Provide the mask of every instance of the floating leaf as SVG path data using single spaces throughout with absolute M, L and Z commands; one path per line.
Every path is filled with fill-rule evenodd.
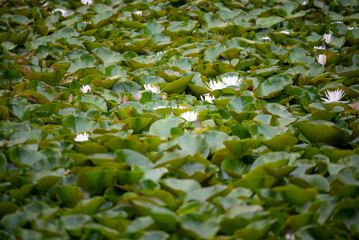
M 168 117 L 164 119 L 161 119 L 152 124 L 149 130 L 149 132 L 151 135 L 155 135 L 160 137 L 162 138 L 166 138 L 170 136 L 171 130 L 173 128 L 178 127 L 179 124 L 184 121 L 182 118 L 175 117 L 171 116 Z
M 201 188 L 201 186 L 197 181 L 190 179 L 179 179 L 172 178 L 168 179 L 164 179 L 162 182 L 166 187 L 177 193 L 182 192 L 184 192 L 189 193 L 190 192 Z
M 252 139 L 244 139 L 242 140 L 230 140 L 222 142 L 224 143 L 224 144 L 235 156 L 240 158 L 241 157 L 250 153 L 251 148 L 252 148 L 255 146 L 256 142 L 256 140 Z
M 101 110 L 102 111 L 107 111 L 107 105 L 106 101 L 102 98 L 98 96 L 94 95 L 87 94 L 80 96 L 77 96 L 74 100 L 79 103 L 80 107 L 82 103 L 88 103 L 90 104 L 97 109 Z M 86 109 L 86 107 L 83 108 Z
M 127 226 L 126 231 L 127 233 L 136 232 L 141 230 L 145 230 L 145 229 L 150 227 L 154 222 L 154 220 L 149 216 L 145 216 L 143 217 L 139 217 L 130 224 Z
M 246 226 L 245 228 L 237 230 L 234 235 L 239 238 L 249 239 L 261 239 L 265 237 L 268 232 L 270 228 L 276 221 L 277 220 L 259 220 L 261 221 L 256 221 Z
M 273 190 L 279 192 L 284 199 L 292 204 L 299 205 L 301 205 L 313 199 L 317 194 L 317 192 L 315 188 L 308 188 L 306 189 L 300 188 L 294 185 L 289 185 L 287 186 L 283 186 L 274 188 Z
M 219 227 L 215 219 L 206 219 L 202 214 L 190 213 L 181 217 L 181 224 L 183 229 L 196 238 L 203 239 L 209 239 L 214 238 L 219 229 Z
M 106 66 L 107 66 L 113 63 L 117 63 L 121 62 L 123 58 L 122 57 L 120 54 L 113 51 L 107 47 L 100 47 L 92 50 L 92 53 Z
M 102 167 L 97 167 L 95 168 L 84 168 L 79 171 L 77 181 L 77 185 L 81 187 L 90 193 L 95 194 L 101 193 L 104 189 L 106 187 L 108 187 L 112 185 L 114 181 L 116 175 L 116 171 L 114 169 L 110 169 Z
M 76 206 L 77 203 L 84 199 L 84 195 L 82 191 L 81 191 L 79 187 L 75 186 L 67 185 L 69 186 L 56 186 L 55 189 L 57 199 L 63 204 L 67 207 L 72 207 Z
M 187 85 L 191 80 L 193 76 L 194 75 L 190 75 L 179 79 L 167 84 L 163 90 L 165 92 L 169 94 L 176 93 L 181 93 L 186 89 Z
M 146 117 L 132 117 L 123 121 L 123 122 L 128 124 L 128 128 L 134 130 L 134 133 L 139 133 L 145 128 L 146 128 L 149 123 L 150 123 L 151 119 Z
M 225 190 L 226 190 L 227 187 L 223 185 L 215 185 L 210 187 L 199 189 L 194 190 L 190 192 L 189 192 L 185 200 L 186 202 L 192 200 L 201 201 L 205 201 L 209 198 L 211 198 L 219 194 Z
M 67 127 L 76 133 L 85 132 L 91 132 L 96 128 L 100 125 L 99 124 L 95 122 L 90 120 L 84 116 L 74 116 L 72 115 L 64 119 L 62 123 L 64 127 Z
M 278 75 L 274 77 L 271 77 L 265 81 L 260 84 L 259 85 L 256 89 L 255 92 L 258 98 L 271 98 L 280 94 L 280 93 L 284 88 L 286 86 L 291 84 L 291 81 L 289 77 L 285 75 L 279 76 Z
M 193 155 L 197 153 L 201 154 L 203 157 L 207 157 L 209 153 L 209 147 L 205 137 L 202 136 L 197 134 L 186 134 L 184 135 L 177 138 L 177 139 L 182 150 L 186 152 L 190 155 Z
M 140 167 L 142 166 L 147 168 L 151 168 L 153 164 L 152 163 L 147 157 L 139 153 L 132 150 L 126 149 L 121 149 L 116 151 L 116 155 L 119 160 L 125 162 L 130 165 L 136 165 Z
M 204 60 L 209 61 L 213 59 L 214 58 L 216 58 L 226 50 L 225 46 L 219 45 L 215 46 L 213 46 L 208 48 L 204 53 Z
M 271 149 L 275 151 L 279 151 L 283 150 L 287 147 L 295 145 L 298 141 L 298 139 L 292 136 L 288 135 L 278 135 L 276 136 L 275 136 L 271 139 L 263 141 L 264 144 Z
M 266 28 L 271 27 L 271 26 L 279 23 L 283 21 L 284 19 L 280 17 L 262 17 L 264 18 L 260 18 L 256 20 L 256 25 L 262 28 Z
M 315 143 L 326 143 L 336 145 L 342 145 L 346 137 L 346 134 L 339 128 L 334 124 L 333 123 L 321 120 L 317 120 L 319 121 L 307 122 L 301 122 L 297 124 L 298 128 L 305 137 L 309 140 Z
M 66 73 L 66 70 L 60 69 L 50 72 L 34 72 L 27 74 L 26 73 L 26 78 L 30 79 L 31 80 L 37 80 L 39 79 L 44 82 L 52 86 L 54 86 L 58 85 Z
M 9 154 L 10 159 L 13 163 L 18 164 L 21 166 L 25 165 L 30 166 L 39 161 L 43 158 L 45 158 L 45 156 L 37 151 L 30 148 L 24 147 L 18 147 L 10 149 Z

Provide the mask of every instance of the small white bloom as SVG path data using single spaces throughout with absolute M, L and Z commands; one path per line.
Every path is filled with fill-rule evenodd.
M 339 100 L 345 96 L 345 95 L 344 91 L 340 89 L 340 90 L 331 91 L 327 90 L 325 93 L 327 99 L 323 98 L 321 99 L 325 102 L 323 103 L 334 103 L 336 102 L 347 103 L 350 101 L 341 101 Z
M 268 36 L 264 36 L 260 39 L 263 40 L 270 40 L 272 39 Z
M 281 31 L 280 32 L 280 33 L 289 34 L 290 34 L 290 32 L 285 30 Z
M 77 135 L 74 140 L 77 142 L 82 142 L 87 141 L 89 140 L 89 136 L 86 132 L 83 134 L 77 134 Z
M 331 43 L 333 37 L 332 34 L 324 34 L 323 37 L 324 40 L 327 44 Z
M 205 93 L 202 97 L 201 95 L 201 100 L 203 101 L 207 101 L 211 103 L 214 103 L 211 101 L 215 99 L 215 97 L 214 96 L 210 96 L 208 92 L 206 95 Z
M 139 16 L 142 16 L 142 11 L 136 11 L 135 14 Z
M 86 93 L 91 91 L 91 86 L 87 85 L 84 85 L 80 88 L 83 93 Z
M 322 50 L 327 48 L 324 46 L 314 46 L 314 49 Z
M 154 107 L 153 110 L 161 109 L 166 108 L 170 108 L 167 106 L 157 106 L 159 107 Z
M 305 1 L 301 3 L 303 4 L 301 5 L 307 5 L 307 2 Z
M 327 56 L 325 54 L 321 54 L 317 57 L 317 61 L 324 66 L 326 64 Z
M 160 55 L 164 54 L 162 53 L 164 52 L 160 51 L 156 53 L 157 56 Z
M 81 3 L 85 5 L 88 5 L 93 3 L 93 1 L 91 0 L 81 0 Z
M 144 87 L 146 91 L 151 91 L 151 92 L 159 94 L 162 90 L 157 86 L 156 86 L 153 84 L 144 84 Z
M 233 75 L 235 76 L 224 77 L 222 78 L 222 82 L 224 83 L 226 87 L 231 86 L 238 86 L 242 83 L 242 79 L 237 76 Z
M 91 21 L 85 21 L 84 24 L 89 25 L 87 24 L 91 24 Z
M 285 239 L 288 240 L 295 240 L 295 235 L 291 233 L 286 233 L 285 235 Z
M 350 30 L 358 29 L 358 27 L 352 27 L 348 26 L 347 29 Z
M 217 90 L 218 89 L 222 89 L 226 87 L 226 85 L 221 81 L 210 80 L 212 81 L 208 82 L 207 83 L 207 88 L 211 91 Z
M 340 21 L 336 21 L 334 22 L 329 23 L 331 24 L 342 24 L 344 22 Z
M 70 14 L 71 13 L 67 10 L 62 8 L 58 8 L 56 9 L 55 9 L 51 12 L 53 13 L 57 12 L 61 12 L 62 16 L 65 17 L 69 16 Z
M 188 111 L 183 113 L 179 116 L 185 119 L 186 121 L 190 122 L 197 121 L 198 113 L 199 112 L 192 111 Z
M 177 106 L 172 106 L 172 109 L 186 109 L 186 107 L 181 105 Z

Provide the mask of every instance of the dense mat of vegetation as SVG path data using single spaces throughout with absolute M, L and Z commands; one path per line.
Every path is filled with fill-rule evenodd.
M 1 0 L 0 8 L 0 239 L 122 239 L 159 240 L 172 239 L 359 239 L 359 104 L 356 100 L 359 95 L 359 6 L 358 0 L 295 0 L 222 0 L 201 1 L 167 0 L 119 0 L 71 1 Z

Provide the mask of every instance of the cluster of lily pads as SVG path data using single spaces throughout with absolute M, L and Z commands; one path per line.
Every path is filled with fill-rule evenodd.
M 127 0 L 22 0 L 14 1 L 2 0 L 0 7 L 0 239 L 211 239 L 359 239 L 359 102 L 359 4 L 356 0 L 234 1 L 226 0 L 196 1 L 174 0 L 161 1 Z

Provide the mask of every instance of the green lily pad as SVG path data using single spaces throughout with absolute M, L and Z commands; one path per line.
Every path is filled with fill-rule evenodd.
M 291 80 L 288 76 L 284 75 L 276 75 L 278 76 L 271 77 L 269 78 L 258 86 L 255 91 L 257 97 L 264 98 L 272 98 L 280 94 L 284 87 L 289 85 L 293 82 Z
M 164 88 L 163 91 L 169 94 L 176 93 L 181 93 L 186 89 L 188 84 L 191 80 L 193 76 L 194 75 L 190 75 L 190 76 L 183 77 L 179 79 L 167 84 Z
M 26 77 L 27 78 L 31 80 L 37 80 L 39 79 L 44 82 L 52 86 L 54 86 L 58 85 L 66 73 L 66 70 L 60 69 L 50 72 L 33 72 L 25 75 Z
M 207 188 L 196 189 L 188 193 L 188 194 L 185 199 L 185 202 L 193 200 L 200 201 L 205 201 L 210 198 L 212 198 L 220 194 L 227 189 L 227 187 L 223 185 L 213 185 L 215 186 L 205 187 Z
M 256 20 L 256 25 L 259 27 L 263 28 L 267 28 L 279 23 L 283 21 L 284 19 L 280 17 L 263 17 L 265 18 L 260 18 Z
M 201 188 L 201 186 L 197 181 L 190 179 L 181 179 L 169 178 L 171 179 L 166 179 L 162 180 L 162 183 L 168 188 L 172 191 L 178 194 L 181 192 L 189 193 L 190 192 Z
M 201 239 L 209 239 L 214 238 L 219 229 L 219 227 L 215 219 L 206 219 L 202 214 L 190 213 L 181 217 L 181 224 L 183 229 L 191 235 L 196 238 Z
M 77 203 L 84 199 L 84 195 L 80 188 L 76 186 L 70 185 L 66 185 L 68 186 L 56 186 L 55 189 L 57 199 L 63 204 L 67 207 L 73 207 L 77 205 Z
M 207 157 L 209 153 L 209 146 L 204 136 L 197 134 L 184 134 L 184 135 L 177 138 L 179 145 L 182 149 L 182 150 L 190 155 L 193 155 L 197 153 L 201 154 L 203 157 Z
M 266 140 L 262 142 L 267 146 L 267 147 L 275 151 L 279 151 L 283 150 L 288 147 L 295 145 L 298 141 L 298 139 L 292 136 L 288 135 L 279 135 L 275 136 L 271 139 Z
M 84 199 L 78 202 L 78 204 L 73 208 L 65 213 L 65 215 L 69 215 L 86 214 L 94 214 L 100 207 L 104 201 L 104 198 L 102 197 L 92 197 L 94 198 Z
M 155 135 L 160 137 L 163 138 L 167 138 L 170 136 L 172 127 L 173 128 L 178 127 L 179 124 L 184 121 L 182 118 L 175 117 L 171 116 L 168 117 L 164 119 L 161 119 L 152 124 L 149 130 L 149 132 L 151 135 Z
M 226 147 L 230 150 L 230 152 L 234 154 L 234 156 L 241 158 L 241 157 L 246 155 L 249 154 L 251 150 L 255 145 L 257 143 L 256 140 L 252 139 L 245 139 L 241 140 L 231 140 L 225 141 L 223 142 Z
M 118 53 L 117 53 L 106 47 L 100 47 L 92 50 L 92 53 L 106 66 L 107 66 L 113 63 L 118 63 L 122 61 L 123 60 L 122 56 Z
M 341 130 L 340 128 L 333 124 L 333 123 L 321 120 L 317 120 L 319 121 L 307 122 L 301 122 L 297 124 L 298 128 L 303 135 L 309 140 L 312 142 L 317 143 L 326 143 L 334 145 L 342 145 L 346 138 L 346 133 Z
M 234 236 L 238 238 L 249 239 L 263 239 L 269 231 L 271 227 L 276 221 L 277 220 L 259 220 L 261 221 L 256 221 L 246 226 L 245 228 L 237 230 L 234 235 Z
M 292 204 L 297 205 L 301 205 L 313 199 L 317 194 L 317 190 L 314 188 L 309 188 L 305 189 L 298 187 L 294 185 L 289 185 L 287 186 L 283 186 L 274 188 L 273 190 L 279 192 L 284 199 Z
M 127 149 L 120 149 L 116 151 L 116 155 L 118 159 L 122 162 L 125 162 L 130 165 L 136 165 L 140 167 L 151 168 L 153 165 L 153 163 L 145 156 L 135 151 Z
M 87 132 L 92 132 L 95 128 L 99 127 L 99 124 L 95 122 L 90 120 L 84 116 L 76 116 L 70 115 L 64 119 L 62 123 L 64 127 L 67 127 L 76 133 L 84 132 L 89 131 Z

